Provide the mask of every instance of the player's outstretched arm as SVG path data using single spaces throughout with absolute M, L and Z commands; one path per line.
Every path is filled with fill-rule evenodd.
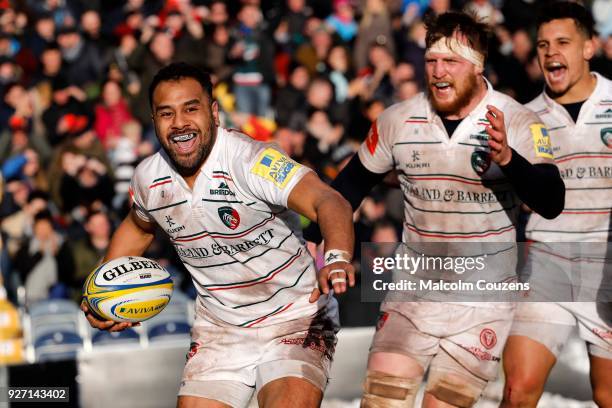
M 355 279 L 354 274 L 354 269 L 350 262 L 352 258 L 354 241 L 354 231 L 352 219 L 352 209 L 350 205 L 340 194 L 324 183 L 313 173 L 307 173 L 292 190 L 288 199 L 288 207 L 319 224 L 325 244 L 326 264 L 318 273 L 319 289 L 315 289 L 310 299 L 313 303 L 319 296 L 320 292 L 326 294 L 330 291 L 329 279 L 335 293 L 344 293 L 347 288 L 347 280 L 350 287 L 354 286 Z
M 132 209 L 113 235 L 103 262 L 123 256 L 141 256 L 151 243 L 154 237 L 154 225 L 141 220 Z M 95 318 L 89 311 L 85 302 L 81 302 L 81 307 L 88 321 L 92 327 L 103 330 L 116 331 L 120 331 L 132 326 L 134 324 L 127 322 L 119 323 L 112 321 L 105 321 Z
M 389 173 L 373 173 L 366 168 L 361 161 L 358 154 L 355 154 L 349 162 L 332 182 L 331 187 L 342 195 L 350 204 L 354 212 L 358 209 L 364 199 L 369 193 L 373 187 L 381 183 Z M 319 227 L 316 223 L 312 223 L 304 230 L 304 236 L 306 240 L 319 244 L 322 240 L 321 233 Z

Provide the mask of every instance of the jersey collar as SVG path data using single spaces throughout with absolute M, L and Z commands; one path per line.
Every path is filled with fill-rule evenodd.
M 205 162 L 201 167 L 195 184 L 197 185 L 200 175 L 203 175 L 212 180 L 212 173 L 218 160 L 219 153 L 222 148 L 221 146 L 225 140 L 224 134 L 225 130 L 221 127 L 217 127 L 217 136 L 211 152 Z M 186 182 L 179 174 L 164 149 L 160 149 L 160 153 L 163 159 L 171 169 L 177 182 L 186 189 L 189 190 Z
M 592 72 L 590 73 L 596 77 L 596 86 L 592 93 L 585 101 L 581 109 L 581 112 L 578 119 L 584 116 L 582 112 L 586 111 L 586 107 L 591 107 L 597 105 L 600 101 L 600 100 L 606 96 L 606 79 L 596 72 Z M 554 112 L 563 116 L 569 123 L 573 123 L 573 120 L 563 106 L 550 97 L 545 90 L 541 94 L 546 106 L 550 112 Z

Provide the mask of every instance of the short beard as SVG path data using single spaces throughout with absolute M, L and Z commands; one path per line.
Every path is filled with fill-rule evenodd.
M 200 169 L 210 154 L 215 142 L 217 133 L 217 127 L 211 115 L 211 123 L 209 129 L 210 140 L 206 143 L 201 144 L 193 159 L 188 160 L 188 163 L 182 164 L 181 165 L 180 160 L 184 160 L 178 154 L 178 153 L 171 149 L 163 143 L 161 143 L 163 149 L 170 158 L 172 163 L 180 175 L 186 177 L 190 177 L 196 174 Z M 204 137 L 204 134 L 199 136 Z
M 427 93 L 427 97 L 435 111 L 442 115 L 448 115 L 457 114 L 463 107 L 467 106 L 478 91 L 478 75 L 469 75 L 461 89 L 455 88 L 457 94 L 456 99 L 452 102 L 439 104 L 429 91 Z M 430 88 L 428 85 L 428 91 Z

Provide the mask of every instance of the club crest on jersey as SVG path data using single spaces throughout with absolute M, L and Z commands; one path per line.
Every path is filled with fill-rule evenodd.
M 491 160 L 488 152 L 483 150 L 475 150 L 471 156 L 471 165 L 473 169 L 478 175 L 482 175 L 490 168 Z
M 485 328 L 481 331 L 480 336 L 480 341 L 483 346 L 487 349 L 491 349 L 492 348 L 496 345 L 497 341 L 496 334 L 494 330 L 487 328 Z
M 612 128 L 602 128 L 600 132 L 601 139 L 604 145 L 607 147 L 612 149 Z
M 240 221 L 240 217 L 237 211 L 230 207 L 227 206 L 218 208 L 218 214 L 222 222 L 229 228 L 233 230 L 239 226 Z

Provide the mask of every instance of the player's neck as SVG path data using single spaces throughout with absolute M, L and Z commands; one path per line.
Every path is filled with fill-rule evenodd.
M 587 72 L 579 81 L 568 89 L 565 93 L 558 95 L 551 95 L 556 102 L 560 104 L 569 104 L 584 101 L 590 97 L 596 87 L 597 81 L 597 77 L 589 72 Z
M 477 82 L 477 90 L 473 94 L 469 102 L 457 111 L 453 113 L 446 113 L 441 115 L 444 119 L 453 120 L 459 120 L 464 118 L 468 116 L 478 105 L 482 101 L 485 96 L 487 92 L 487 86 L 484 78 L 480 76 Z

